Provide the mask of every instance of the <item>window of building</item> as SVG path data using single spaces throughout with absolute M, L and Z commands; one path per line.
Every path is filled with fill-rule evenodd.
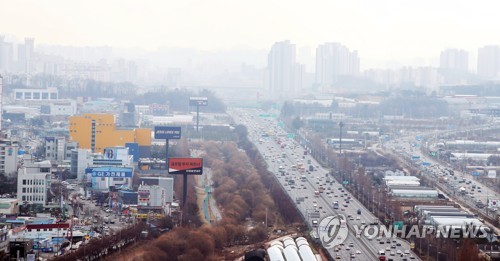
M 23 185 L 27 185 L 26 179 L 23 179 L 22 182 Z
M 40 98 L 40 93 L 38 92 L 34 92 L 33 95 L 33 99 L 39 100 Z
M 26 193 L 26 188 L 24 186 L 22 189 L 22 193 Z
M 30 92 L 25 92 L 24 97 L 26 99 L 31 99 L 32 97 L 32 93 Z
M 50 99 L 52 100 L 56 100 L 57 98 L 57 93 L 50 93 Z
M 47 92 L 42 92 L 42 98 L 43 100 L 47 100 L 49 96 Z
M 16 92 L 16 99 L 22 99 L 23 97 L 22 98 L 23 94 L 22 92 Z
M 50 168 L 40 168 L 40 172 L 45 173 L 46 173 L 50 172 Z

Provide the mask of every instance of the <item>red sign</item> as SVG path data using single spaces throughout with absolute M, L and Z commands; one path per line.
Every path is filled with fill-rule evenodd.
M 203 172 L 203 159 L 201 158 L 169 158 L 168 162 L 169 168 L 169 174 L 180 174 L 197 175 L 201 175 Z

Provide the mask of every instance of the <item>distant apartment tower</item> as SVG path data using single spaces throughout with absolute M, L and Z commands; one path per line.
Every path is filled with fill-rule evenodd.
M 21 44 L 17 46 L 18 54 L 18 60 L 17 58 L 18 66 L 18 70 L 25 73 L 29 74 L 33 71 L 34 65 L 32 62 L 33 61 L 34 51 L 34 38 L 25 38 L 24 44 Z
M 360 71 L 360 60 L 357 51 L 351 51 L 346 47 L 338 43 L 327 43 L 318 46 L 316 50 L 316 83 L 324 90 L 330 89 L 339 80 L 339 76 L 348 75 L 359 75 Z
M 448 84 L 464 84 L 467 82 L 468 64 L 468 58 L 469 54 L 465 50 L 455 49 L 446 49 L 441 52 L 440 57 L 440 61 L 439 72 L 442 77 L 443 83 Z
M 172 88 L 180 88 L 182 84 L 182 70 L 179 68 L 168 68 L 167 77 L 167 86 L 168 86 Z
M 275 99 L 290 98 L 302 88 L 302 75 L 305 67 L 296 63 L 296 46 L 288 41 L 277 42 L 273 45 L 268 55 L 268 79 L 267 77 L 270 96 Z
M 485 46 L 478 49 L 478 53 L 477 72 L 479 76 L 486 80 L 491 80 L 500 78 L 500 47 L 491 45 L 489 46 Z
M 13 54 L 13 44 L 9 42 L 4 41 L 5 37 L 0 35 L 0 73 L 3 72 L 12 72 Z
M 452 70 L 454 71 L 463 72 L 467 72 L 468 70 L 468 58 L 469 54 L 465 50 L 455 49 L 446 49 L 441 52 L 440 57 L 440 69 Z

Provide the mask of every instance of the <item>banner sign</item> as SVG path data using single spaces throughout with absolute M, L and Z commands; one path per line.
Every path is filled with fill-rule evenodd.
M 131 178 L 132 176 L 132 168 L 93 168 L 92 171 L 92 177 L 118 177 Z
M 190 97 L 189 104 L 191 106 L 208 106 L 208 98 L 206 97 Z
M 155 126 L 154 129 L 154 138 L 157 139 L 180 139 L 181 137 L 181 127 L 163 126 Z
M 169 158 L 168 162 L 169 168 L 169 174 L 180 174 L 199 175 L 203 174 L 203 159 L 201 158 Z

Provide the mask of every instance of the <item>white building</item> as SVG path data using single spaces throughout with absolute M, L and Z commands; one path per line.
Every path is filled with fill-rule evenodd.
M 109 191 L 111 186 L 116 187 L 124 187 L 131 188 L 132 186 L 133 168 L 103 167 L 99 167 L 97 168 L 87 168 L 90 169 L 88 176 L 90 174 L 92 190 L 97 191 Z
M 75 100 L 59 100 L 55 101 L 51 101 L 49 104 L 43 105 L 42 105 L 40 109 L 40 113 L 43 115 L 58 116 L 71 116 L 76 114 L 77 112 L 77 104 Z
M 491 46 L 485 46 L 478 49 L 477 71 L 478 75 L 484 79 L 489 80 L 500 79 L 500 46 L 489 45 Z
M 318 46 L 316 50 L 316 83 L 319 84 L 322 90 L 329 90 L 334 83 L 338 81 L 338 77 L 344 75 L 358 75 L 360 72 L 360 60 L 356 51 L 351 51 L 346 47 L 338 43 L 327 43 Z
M 0 198 L 0 215 L 11 215 L 18 214 L 19 212 L 19 199 L 15 198 Z
M 42 101 L 45 100 L 58 100 L 58 96 L 59 97 L 57 88 L 53 87 L 48 87 L 50 88 L 42 89 L 14 89 L 14 99 L 17 100 Z
M 85 179 L 86 169 L 90 168 L 107 167 L 120 167 L 131 168 L 134 166 L 133 161 L 133 155 L 129 155 L 129 148 L 125 147 L 107 147 L 104 152 L 111 150 L 113 151 L 113 155 L 117 155 L 111 159 L 107 159 L 104 154 L 98 153 L 93 153 L 88 149 L 73 149 L 71 152 L 71 167 L 70 171 L 72 175 L 77 175 L 77 179 L 80 181 Z M 87 181 L 90 182 L 90 180 L 87 176 Z
M 71 151 L 77 148 L 77 142 L 67 142 L 65 137 L 45 137 L 45 159 L 48 160 L 61 162 L 65 160 L 71 160 Z
M 455 49 L 446 49 L 441 52 L 440 57 L 440 67 L 441 69 L 452 70 L 462 72 L 467 72 L 468 70 L 468 58 L 469 54 L 465 50 Z
M 166 196 L 165 189 L 162 187 L 155 185 L 152 186 L 148 185 L 140 185 L 138 189 L 138 206 L 145 207 L 160 207 L 164 208 L 166 205 Z
M 171 202 L 173 201 L 174 193 L 174 179 L 170 177 L 141 177 L 140 180 L 141 184 L 146 185 L 157 185 L 161 187 L 165 190 L 165 201 L 167 202 Z
M 77 180 L 80 181 L 84 180 L 85 176 L 85 169 L 90 166 L 89 162 L 92 162 L 92 153 L 90 149 L 76 149 L 71 151 L 71 165 L 70 172 L 72 176 L 76 175 L 77 176 Z
M 268 64 L 267 68 L 268 72 L 268 81 L 269 95 L 273 98 L 279 99 L 293 97 L 302 87 L 302 78 L 304 67 L 296 62 L 296 46 L 288 41 L 277 42 L 273 45 L 268 55 Z
M 13 141 L 12 139 L 6 138 L 0 138 L 0 173 L 3 173 L 8 176 L 13 177 L 17 171 L 18 149 L 18 145 L 17 141 Z
M 42 161 L 44 162 L 26 163 L 18 169 L 17 197 L 21 202 L 29 204 L 41 204 L 46 207 L 47 203 L 47 194 L 50 188 L 51 176 L 51 165 L 50 161 Z

